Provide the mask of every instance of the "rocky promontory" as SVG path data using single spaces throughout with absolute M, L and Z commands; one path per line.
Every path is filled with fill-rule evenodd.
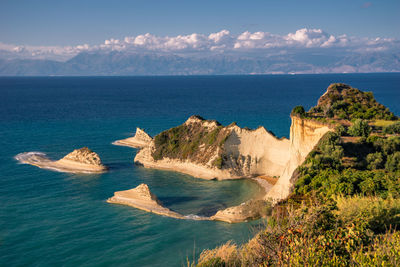
M 151 142 L 140 150 L 135 157 L 135 163 L 145 167 L 179 171 L 197 177 L 207 179 L 234 179 L 246 177 L 252 177 L 260 175 L 279 176 L 285 167 L 287 159 L 286 154 L 289 149 L 289 140 L 277 138 L 263 127 L 253 130 L 242 128 L 233 123 L 227 126 L 223 126 L 214 120 L 206 120 L 198 116 L 191 116 L 186 122 L 181 125 L 165 131 L 155 136 Z
M 145 167 L 177 171 L 201 178 L 222 180 L 227 179 L 250 178 L 259 176 L 280 177 L 278 181 L 267 194 L 265 199 L 283 199 L 288 195 L 291 187 L 290 179 L 294 171 L 303 161 L 319 140 L 330 128 L 324 124 L 317 121 L 306 120 L 297 116 L 291 116 L 292 122 L 290 133 L 290 140 L 283 138 L 278 138 L 262 126 L 254 130 L 246 128 L 241 128 L 234 123 L 224 127 L 216 121 L 204 119 L 198 116 L 191 116 L 186 122 L 181 125 L 162 132 L 154 137 L 147 145 L 141 148 L 134 159 L 135 163 Z
M 86 147 L 82 147 L 84 148 L 77 149 L 68 154 L 60 160 L 54 161 L 50 160 L 44 153 L 36 152 L 29 152 L 18 154 L 15 158 L 22 163 L 33 165 L 41 168 L 53 170 L 62 172 L 81 173 L 98 173 L 106 171 L 107 167 L 103 165 L 100 158 L 98 154 Z
M 150 212 L 161 215 L 175 218 L 180 219 L 184 219 L 184 216 L 169 209 L 162 206 L 161 202 L 158 199 L 154 194 L 150 192 L 149 187 L 145 184 L 141 184 L 135 188 L 128 190 L 115 192 L 113 197 L 110 198 L 106 201 L 109 203 L 119 204 L 131 206 L 145 211 Z
M 114 145 L 126 146 L 136 148 L 142 148 L 146 146 L 150 145 L 153 139 L 151 136 L 146 133 L 143 129 L 137 128 L 136 131 L 135 135 L 132 137 L 131 137 L 113 142 Z
M 138 186 L 129 190 L 115 192 L 113 197 L 110 198 L 106 201 L 109 203 L 125 205 L 129 206 L 149 212 L 178 219 L 212 220 L 222 221 L 230 223 L 237 223 L 258 218 L 265 216 L 268 211 L 268 209 L 265 201 L 261 199 L 254 200 L 250 200 L 240 205 L 221 210 L 211 217 L 206 217 L 194 215 L 185 216 L 164 207 L 157 197 L 152 193 L 146 184 L 141 184 Z
M 265 201 L 275 202 L 287 198 L 292 191 L 298 175 L 298 168 L 304 164 L 306 159 L 316 147 L 323 137 L 336 132 L 338 128 L 347 131 L 347 127 L 354 124 L 354 120 L 385 120 L 389 122 L 397 120 L 396 116 L 385 107 L 376 101 L 372 93 L 364 92 L 341 83 L 329 85 L 326 92 L 320 98 L 317 105 L 306 112 L 302 106 L 295 107 L 291 114 L 290 139 L 278 138 L 263 127 L 255 129 L 241 128 L 234 123 L 224 126 L 214 120 L 206 120 L 199 116 L 191 116 L 183 124 L 160 133 L 153 138 L 141 131 L 135 135 L 134 140 L 144 140 L 133 162 L 148 168 L 154 168 L 181 172 L 200 178 L 221 180 L 225 179 L 254 178 L 266 190 L 263 198 L 255 198 L 240 205 L 218 211 L 210 220 L 220 220 L 230 222 L 238 222 L 263 216 L 263 211 L 260 207 L 265 206 Z M 266 184 L 264 180 L 255 178 L 264 176 L 276 179 L 275 183 Z M 379 130 L 374 134 L 380 134 Z

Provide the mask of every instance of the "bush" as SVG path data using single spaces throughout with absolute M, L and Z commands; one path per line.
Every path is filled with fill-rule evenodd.
M 382 168 L 383 166 L 384 160 L 382 154 L 383 153 L 377 152 L 376 153 L 372 153 L 368 154 L 366 158 L 367 162 L 367 168 L 371 170 L 378 169 Z
M 352 197 L 336 197 L 335 199 L 337 203 L 338 211 L 335 212 L 341 220 L 345 221 L 346 223 L 361 224 L 376 233 L 382 233 L 391 228 L 397 228 L 400 224 L 400 199 L 391 199 L 393 198 L 384 199 L 377 197 L 370 197 L 354 196 Z
M 348 132 L 349 134 L 353 136 L 357 136 L 368 137 L 371 131 L 371 129 L 367 121 L 360 119 L 356 119 L 353 124 L 353 125 L 349 127 Z
M 361 247 L 357 252 L 352 255 L 352 260 L 355 266 L 398 266 L 400 262 L 400 232 L 389 232 L 382 236 L 376 237 L 373 242 L 369 247 L 368 251 L 364 251 Z
M 295 107 L 294 107 L 291 113 L 293 115 L 299 115 L 300 117 L 304 117 L 306 113 L 305 114 L 305 110 L 303 106 L 297 106 Z
M 347 135 L 347 127 L 343 126 L 344 125 L 340 125 L 335 128 L 336 133 L 340 136 L 344 136 Z
M 400 122 L 397 122 L 393 124 L 385 127 L 383 130 L 385 134 L 400 134 Z
M 385 167 L 388 171 L 392 171 L 393 172 L 399 170 L 400 170 L 400 152 L 395 152 L 394 154 L 390 155 L 387 157 L 387 161 Z
M 378 140 L 376 143 L 383 152 L 385 155 L 389 155 L 395 153 L 396 151 L 400 151 L 400 138 L 398 137 L 388 137 L 390 138 Z

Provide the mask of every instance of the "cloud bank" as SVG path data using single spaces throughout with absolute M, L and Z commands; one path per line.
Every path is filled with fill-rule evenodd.
M 66 60 L 82 52 L 103 51 L 151 52 L 160 53 L 171 53 L 183 55 L 186 53 L 194 54 L 192 53 L 204 54 L 217 53 L 222 54 L 227 53 L 250 54 L 262 55 L 264 56 L 284 53 L 288 51 L 305 50 L 314 51 L 319 49 L 327 52 L 330 50 L 335 51 L 358 52 L 391 51 L 400 52 L 400 44 L 399 40 L 388 38 L 361 38 L 344 35 L 335 36 L 320 29 L 310 29 L 304 28 L 292 33 L 284 35 L 273 34 L 268 32 L 252 32 L 246 31 L 239 34 L 233 34 L 227 30 L 222 30 L 218 32 L 209 34 L 203 34 L 195 33 L 187 35 L 169 36 L 158 36 L 148 33 L 135 36 L 129 36 L 122 39 L 111 39 L 105 40 L 103 44 L 93 45 L 84 44 L 75 46 L 35 46 L 13 45 L 0 43 L 0 56 L 12 58 L 24 58 Z

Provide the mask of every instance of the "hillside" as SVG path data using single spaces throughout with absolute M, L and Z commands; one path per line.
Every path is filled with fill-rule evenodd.
M 198 260 L 198 266 L 312 266 L 316 265 L 329 266 L 397 266 L 400 261 L 400 232 L 396 230 L 400 225 L 400 127 L 397 117 L 384 106 L 376 101 L 371 93 L 366 93 L 344 84 L 332 84 L 320 98 L 317 105 L 307 112 L 300 106 L 293 109 L 292 116 L 308 121 L 318 121 L 330 126 L 335 131 L 329 131 L 323 136 L 290 178 L 293 185 L 290 195 L 276 204 L 267 220 L 267 227 L 259 232 L 252 240 L 240 247 L 232 243 L 227 243 L 215 249 L 203 251 Z

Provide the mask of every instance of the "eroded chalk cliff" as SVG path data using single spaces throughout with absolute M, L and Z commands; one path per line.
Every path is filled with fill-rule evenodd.
M 292 187 L 291 177 L 298 166 L 302 164 L 307 156 L 317 144 L 318 142 L 327 132 L 333 130 L 326 125 L 313 120 L 306 119 L 296 116 L 291 116 L 292 122 L 290 129 L 290 146 L 288 154 L 288 161 L 276 184 L 272 188 L 266 195 L 266 199 L 278 200 L 286 198 L 289 194 Z
M 234 124 L 229 125 L 224 127 L 215 121 L 206 120 L 198 116 L 191 116 L 184 124 L 161 133 L 154 138 L 150 144 L 142 148 L 135 157 L 135 162 L 149 168 L 167 169 L 186 173 L 196 177 L 208 179 L 231 179 L 247 177 L 253 177 L 258 175 L 279 176 L 287 165 L 290 142 L 285 138 L 279 139 L 262 127 L 255 130 L 243 129 Z

